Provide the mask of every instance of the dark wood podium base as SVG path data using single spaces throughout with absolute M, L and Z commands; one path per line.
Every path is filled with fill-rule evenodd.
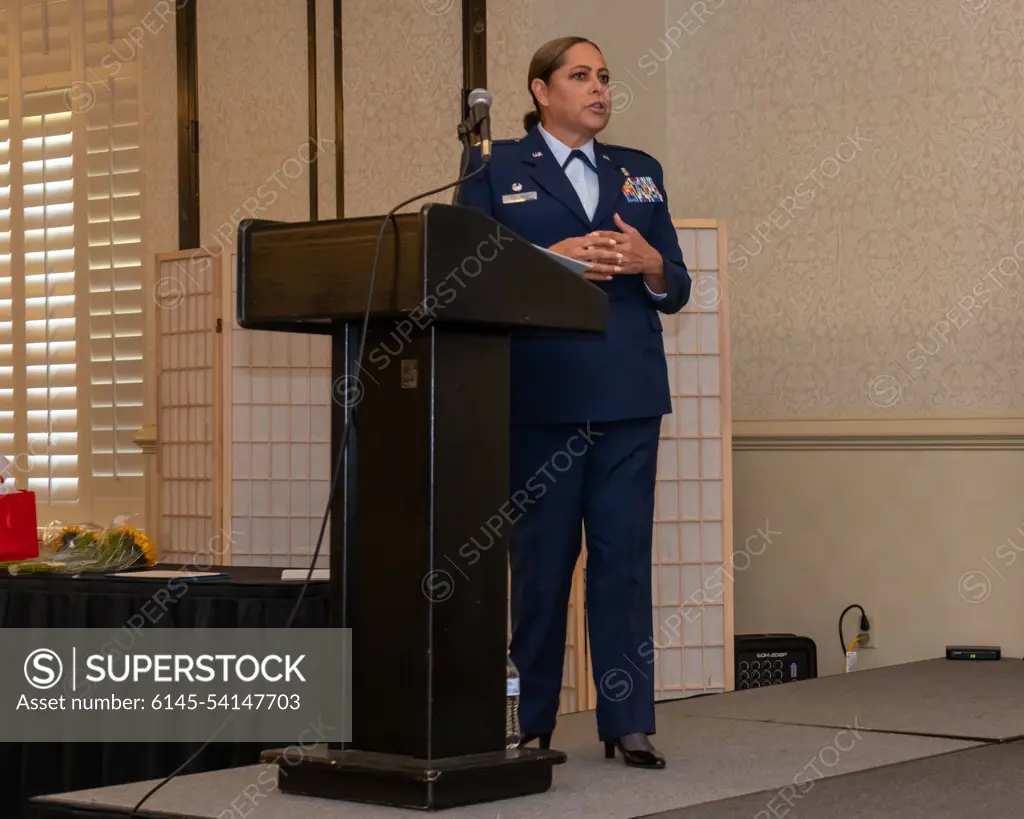
M 557 750 L 523 749 L 486 753 L 428 761 L 407 756 L 352 750 L 341 751 L 313 749 L 307 751 L 292 747 L 263 751 L 260 761 L 278 764 L 278 790 L 286 793 L 425 810 L 436 810 L 545 792 L 552 783 L 552 766 L 567 761 L 566 753 Z

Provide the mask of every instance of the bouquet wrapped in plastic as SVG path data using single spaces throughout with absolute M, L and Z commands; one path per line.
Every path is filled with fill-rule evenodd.
M 41 546 L 38 558 L 0 563 L 0 570 L 5 570 L 12 575 L 40 573 L 77 574 L 90 573 L 107 573 L 151 566 L 157 561 L 157 551 L 155 545 L 144 531 L 127 525 L 124 518 L 118 518 L 108 527 L 102 528 L 94 524 L 64 525 L 57 520 L 44 528 L 41 538 Z

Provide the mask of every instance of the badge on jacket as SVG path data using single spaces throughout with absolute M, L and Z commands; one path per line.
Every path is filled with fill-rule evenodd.
M 511 194 L 502 195 L 502 204 L 509 204 L 520 203 L 535 200 L 539 197 L 536 191 L 530 191 L 528 192 L 518 192 Z
M 652 177 L 628 177 L 623 185 L 622 192 L 625 196 L 627 201 L 633 203 L 644 203 L 663 202 L 664 198 Z

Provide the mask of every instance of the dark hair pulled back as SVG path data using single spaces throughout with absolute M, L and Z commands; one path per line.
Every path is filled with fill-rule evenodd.
M 588 43 L 601 51 L 594 43 L 586 38 L 578 36 L 568 36 L 549 41 L 540 47 L 531 60 L 527 85 L 534 103 L 535 110 L 528 112 L 523 119 L 524 129 L 528 132 L 540 123 L 540 106 L 532 90 L 533 79 L 539 79 L 548 84 L 553 73 L 564 65 L 566 52 L 572 47 L 581 43 Z

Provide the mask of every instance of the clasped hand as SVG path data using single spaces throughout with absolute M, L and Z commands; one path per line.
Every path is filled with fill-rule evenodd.
M 619 215 L 615 213 L 614 218 L 621 231 L 594 231 L 584 236 L 566 239 L 548 248 L 553 251 L 588 264 L 588 270 L 581 274 L 584 279 L 609 281 L 616 275 L 631 274 L 660 274 L 662 270 L 662 259 L 660 254 L 649 245 L 640 232 L 624 221 Z

